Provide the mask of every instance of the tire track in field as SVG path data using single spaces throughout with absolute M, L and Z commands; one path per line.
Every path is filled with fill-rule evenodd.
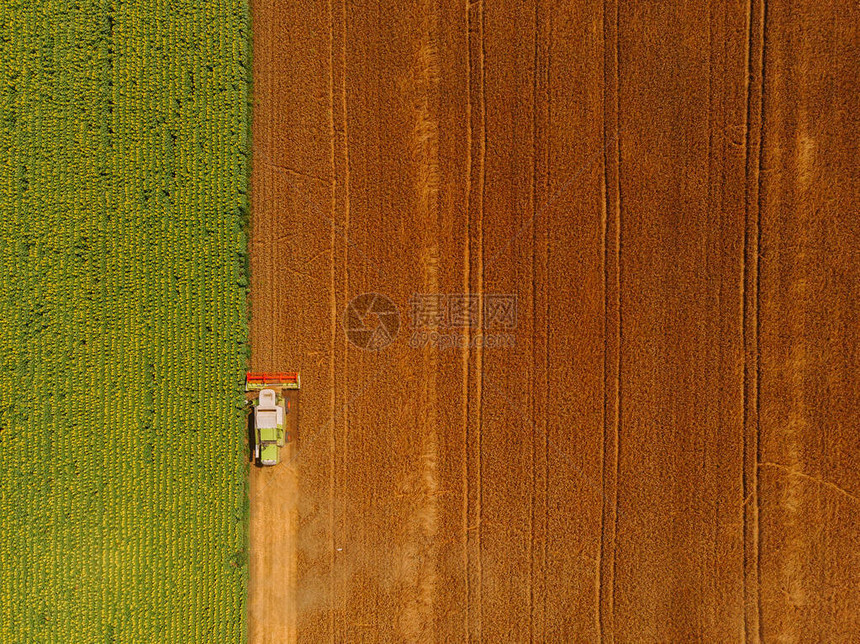
M 483 324 L 484 245 L 484 192 L 486 180 L 486 149 L 487 145 L 484 22 L 484 0 L 466 4 L 466 21 L 468 45 L 467 77 L 468 89 L 468 164 L 467 213 L 469 233 L 466 242 L 468 254 L 468 291 L 479 295 L 476 336 L 480 335 Z M 468 641 L 481 639 L 483 610 L 482 539 L 482 440 L 483 348 L 480 341 L 474 349 L 467 349 L 468 379 L 468 408 L 466 446 L 467 483 L 466 488 L 466 637 Z
M 407 602 L 401 621 L 401 634 L 406 641 L 425 641 L 432 631 L 437 578 L 435 567 L 438 559 L 438 456 L 437 379 L 439 355 L 429 344 L 422 349 L 423 375 L 419 403 L 421 424 L 418 480 L 420 504 L 412 510 L 408 529 L 411 539 L 404 552 L 404 567 L 409 586 L 416 589 L 416 596 Z M 416 219 L 424 223 L 420 262 L 422 293 L 440 293 L 439 266 L 439 244 L 435 234 L 438 229 L 438 203 L 440 183 L 438 123 L 430 102 L 437 95 L 439 79 L 438 46 L 436 41 L 437 17 L 432 0 L 427 0 L 423 5 L 424 24 L 414 67 L 415 91 L 411 148 L 412 160 L 416 167 Z
M 610 0 L 604 3 L 604 66 L 603 70 L 604 102 L 604 133 L 602 238 L 604 291 L 603 408 L 603 437 L 601 449 L 603 504 L 601 522 L 601 535 L 596 577 L 597 595 L 596 618 L 601 640 L 615 641 L 615 597 L 616 545 L 618 522 L 618 495 L 621 381 L 621 231 L 619 105 L 618 85 L 619 66 L 618 3 Z

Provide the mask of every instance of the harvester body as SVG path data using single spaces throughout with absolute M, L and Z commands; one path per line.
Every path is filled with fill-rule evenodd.
M 276 465 L 280 460 L 280 450 L 286 443 L 285 417 L 286 413 L 286 404 L 283 396 L 278 396 L 273 389 L 262 389 L 254 404 L 255 450 L 258 461 L 263 465 Z
M 291 420 L 291 400 L 298 394 L 299 384 L 299 374 L 292 372 L 273 372 L 269 373 L 247 373 L 245 387 L 247 395 L 253 398 L 254 454 L 256 462 L 264 466 L 277 465 L 281 458 L 281 450 L 290 440 L 289 424 L 295 425 L 295 419 Z

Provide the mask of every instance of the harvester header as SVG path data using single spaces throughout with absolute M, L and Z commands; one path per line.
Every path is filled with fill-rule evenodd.
M 245 386 L 246 391 L 256 391 L 266 389 L 294 389 L 298 390 L 301 386 L 298 372 L 247 372 Z

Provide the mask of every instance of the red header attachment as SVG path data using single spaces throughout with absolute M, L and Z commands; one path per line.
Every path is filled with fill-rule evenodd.
M 300 389 L 300 380 L 298 372 L 248 372 L 246 375 L 245 390 L 248 391 L 259 390 L 269 388 Z

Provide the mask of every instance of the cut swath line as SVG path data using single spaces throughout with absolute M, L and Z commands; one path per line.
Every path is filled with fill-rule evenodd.
M 833 491 L 855 503 L 860 503 L 860 497 L 849 492 L 834 483 L 792 468 L 783 464 L 772 462 L 761 462 L 757 464 L 759 468 L 763 467 L 777 469 L 785 473 L 790 476 L 795 476 L 824 487 Z

